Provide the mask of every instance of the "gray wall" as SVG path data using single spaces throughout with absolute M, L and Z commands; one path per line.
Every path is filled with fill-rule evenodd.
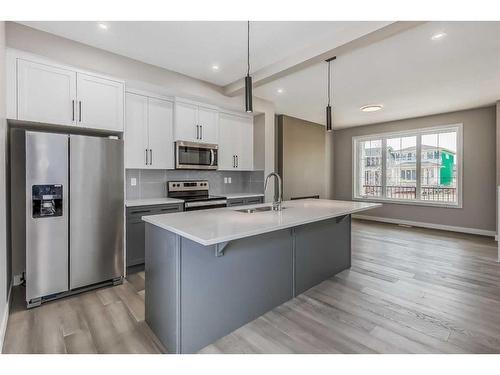
M 210 190 L 210 194 L 216 195 L 220 195 L 232 193 L 263 193 L 264 175 L 264 171 L 254 171 L 250 172 L 238 171 L 194 171 L 172 170 L 150 170 L 130 169 L 126 171 L 126 199 L 158 198 L 166 196 L 166 182 L 173 180 L 193 180 L 197 179 L 209 181 Z M 232 184 L 224 184 L 224 177 L 231 177 Z M 131 178 L 136 178 L 137 182 L 137 186 L 131 186 Z
M 7 183 L 6 174 L 6 150 L 7 146 L 6 139 L 6 105 L 5 62 L 5 22 L 0 21 L 0 350 L 3 343 L 5 325 L 8 312 L 6 308 L 7 305 L 8 291 L 10 287 L 10 279 L 7 268 L 7 240 L 6 235 L 7 231 L 6 227 L 7 223 L 6 194 Z
M 384 203 L 383 207 L 366 212 L 366 214 L 380 217 L 446 225 L 491 231 L 495 231 L 496 196 L 495 192 L 496 156 L 496 110 L 495 106 L 488 107 L 377 124 L 344 129 L 334 131 L 334 199 L 352 200 L 352 137 L 356 136 L 450 124 L 463 123 L 463 208 L 449 208 L 429 207 Z
M 284 188 L 284 199 L 288 200 L 293 197 L 299 197 L 317 195 L 324 199 L 326 182 L 325 173 L 326 154 L 325 143 L 325 127 L 319 124 L 284 115 L 278 116 L 278 163 L 279 169 L 282 175 Z

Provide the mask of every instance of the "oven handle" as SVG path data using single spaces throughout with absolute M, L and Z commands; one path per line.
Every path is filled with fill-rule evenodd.
M 220 205 L 225 205 L 227 204 L 227 200 L 226 199 L 222 199 L 220 200 L 207 201 L 193 202 L 185 202 L 184 207 L 185 205 L 185 208 L 209 206 Z

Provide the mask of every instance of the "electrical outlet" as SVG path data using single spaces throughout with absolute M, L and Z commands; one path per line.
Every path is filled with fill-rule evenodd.
M 232 178 L 230 177 L 228 177 L 228 183 L 231 184 L 232 182 Z
M 135 178 L 131 178 L 131 181 L 130 179 L 131 186 L 136 186 L 137 184 L 137 179 Z
M 226 177 L 224 177 L 224 184 L 227 184 L 228 182 L 228 178 Z

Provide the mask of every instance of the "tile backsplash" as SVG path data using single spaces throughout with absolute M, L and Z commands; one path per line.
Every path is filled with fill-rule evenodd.
M 177 170 L 155 170 L 133 169 L 126 169 L 126 199 L 137 199 L 165 197 L 167 195 L 166 186 L 166 181 L 179 180 L 208 180 L 210 187 L 210 194 L 221 195 L 231 193 L 263 193 L 264 183 L 264 171 L 199 171 Z M 232 184 L 224 184 L 224 177 L 231 177 Z M 131 182 L 132 177 L 136 179 L 136 185 L 132 187 Z

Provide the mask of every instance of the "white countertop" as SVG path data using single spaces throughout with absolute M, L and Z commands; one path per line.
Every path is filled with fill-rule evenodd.
M 183 203 L 184 201 L 180 199 L 170 198 L 148 198 L 144 199 L 138 199 L 126 200 L 125 202 L 125 206 L 128 207 L 144 206 L 153 205 L 174 204 L 179 203 Z
M 249 198 L 250 197 L 262 197 L 265 195 L 261 193 L 231 193 L 229 194 L 219 194 L 223 196 L 224 196 L 228 199 Z
M 271 211 L 252 213 L 245 213 L 237 212 L 238 207 L 221 208 L 141 217 L 145 221 L 206 246 L 246 237 L 252 236 L 323 220 L 367 210 L 380 206 L 382 204 L 359 202 L 310 199 L 283 202 L 284 209 L 280 212 Z M 259 204 L 257 205 L 245 206 L 245 208 L 265 206 L 269 204 Z

